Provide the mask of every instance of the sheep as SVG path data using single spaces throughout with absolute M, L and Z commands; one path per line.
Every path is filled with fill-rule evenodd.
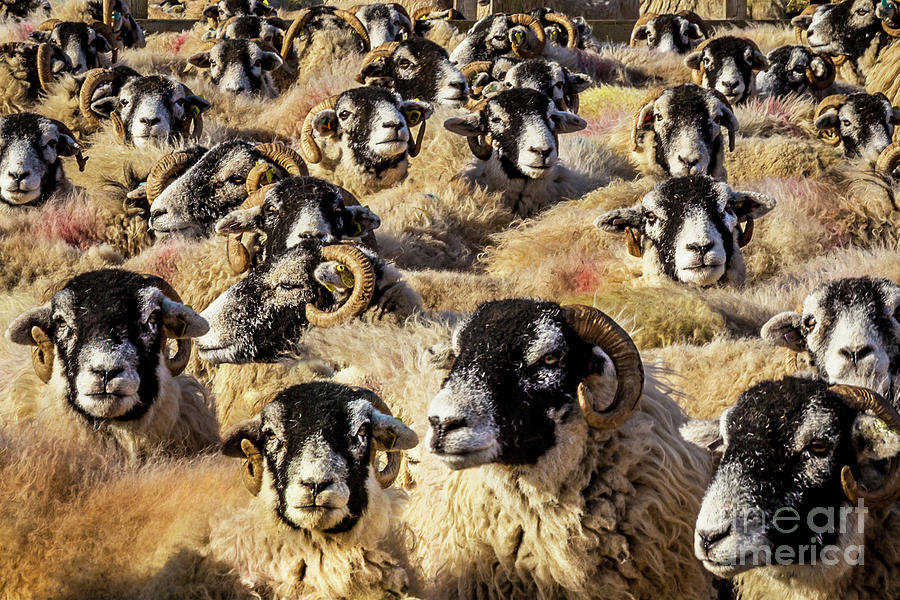
M 805 298 L 801 312 L 788 311 L 775 315 L 762 327 L 761 337 L 771 343 L 798 353 L 808 352 L 809 364 L 822 379 L 832 384 L 858 385 L 869 388 L 887 397 L 895 404 L 900 396 L 900 325 L 897 320 L 900 303 L 900 286 L 887 279 L 870 277 L 841 278 L 819 284 Z
M 424 3 L 416 6 L 410 16 L 413 22 L 413 32 L 415 36 L 425 37 L 432 33 L 442 25 L 447 28 L 454 28 L 446 22 L 453 20 L 466 20 L 466 17 L 461 12 L 454 8 L 442 8 L 435 4 Z
M 202 131 L 202 114 L 212 106 L 208 101 L 192 92 L 188 87 L 171 77 L 155 75 L 143 77 L 131 69 L 116 68 L 114 69 L 94 69 L 86 75 L 79 94 L 79 108 L 84 119 L 96 127 L 101 124 L 101 119 L 112 119 L 119 142 L 141 146 L 168 141 L 182 137 L 198 136 Z
M 61 159 L 64 156 L 75 156 L 82 171 L 86 160 L 82 155 L 82 149 L 69 129 L 58 121 L 31 113 L 18 113 L 0 117 L 0 138 L 2 142 L 0 154 L 0 210 L 5 213 L 27 206 L 38 206 L 54 196 L 70 190 L 71 185 L 66 178 Z
M 466 38 L 450 53 L 450 61 L 457 65 L 462 66 L 477 61 L 489 61 L 502 56 L 513 55 L 523 58 L 532 58 L 543 54 L 546 41 L 544 30 L 539 21 L 531 16 L 523 14 L 512 15 L 501 13 L 486 16 L 477 21 L 467 33 Z
M 859 93 L 847 95 L 832 95 L 822 100 L 816 108 L 814 124 L 819 131 L 817 137 L 834 146 L 842 145 L 846 157 L 862 156 L 874 161 L 891 142 L 896 124 L 900 123 L 900 109 L 892 107 L 887 97 L 880 92 L 875 94 Z
M 872 390 L 847 385 L 829 386 L 822 381 L 790 377 L 751 386 L 720 418 L 686 425 L 683 431 L 686 438 L 720 456 L 718 468 L 706 492 L 696 525 L 694 553 L 715 576 L 733 579 L 740 597 L 749 600 L 792 598 L 800 600 L 823 600 L 827 598 L 895 598 L 900 592 L 900 564 L 894 532 L 896 525 L 895 501 L 900 494 L 897 472 L 897 431 L 900 426 L 900 413 Z
M 365 57 L 355 80 L 359 83 L 369 85 L 374 84 L 391 89 L 399 94 L 405 100 L 421 100 L 429 103 L 443 105 L 454 108 L 461 106 L 466 102 L 469 91 L 467 81 L 459 69 L 450 62 L 446 50 L 433 42 L 420 37 L 414 37 L 401 42 L 393 42 L 376 48 Z
M 685 59 L 685 65 L 692 69 L 692 80 L 698 85 L 719 91 L 733 105 L 743 102 L 755 94 L 755 80 L 754 71 L 766 71 L 769 67 L 768 61 L 753 40 L 731 36 L 725 36 L 704 41 L 690 54 Z
M 249 195 L 257 190 L 263 177 L 273 180 L 307 173 L 304 162 L 294 151 L 282 144 L 257 144 L 236 140 L 221 143 L 211 148 L 194 147 L 168 154 L 154 166 L 147 178 L 147 184 L 135 192 L 146 194 L 150 207 L 149 227 L 159 236 L 205 237 L 210 234 L 216 221 L 241 204 Z
M 5 2 L 0 6 L 0 18 L 7 20 L 21 21 L 27 18 L 32 14 L 41 11 L 45 18 L 50 16 L 51 10 L 51 5 L 49 0 L 15 0 L 17 1 Z
M 118 51 L 126 48 L 143 48 L 147 45 L 144 32 L 133 17 L 129 5 L 123 0 L 70 0 L 59 6 L 54 7 L 54 16 L 64 21 L 82 21 L 93 24 L 101 23 L 99 30 Z
M 641 41 L 646 41 L 647 46 L 663 53 L 685 54 L 691 51 L 700 43 L 709 37 L 709 30 L 702 18 L 694 12 L 685 10 L 675 14 L 667 13 L 663 14 L 645 13 L 637 20 L 631 33 L 629 45 L 636 46 Z
M 264 41 L 280 51 L 283 44 L 284 34 L 290 26 L 289 22 L 277 17 L 243 16 L 236 16 L 230 18 L 220 26 L 217 32 L 217 37 L 221 39 L 255 39 Z
M 51 43 L 62 49 L 68 55 L 74 73 L 83 73 L 91 69 L 110 66 L 110 60 L 106 55 L 113 52 L 113 47 L 110 43 L 111 33 L 103 23 L 95 22 L 91 24 L 51 19 L 39 25 L 38 29 L 29 34 L 29 39 L 41 43 Z
M 375 48 L 390 42 L 400 42 L 413 36 L 413 26 L 412 19 L 402 4 L 394 3 L 373 3 L 358 6 L 350 10 L 362 24 L 368 34 L 371 47 Z
M 372 48 L 366 29 L 353 13 L 327 6 L 316 6 L 301 11 L 296 17 L 285 35 L 281 51 L 281 55 L 288 69 L 303 72 L 302 66 L 311 54 L 311 60 L 315 65 L 320 57 L 311 49 L 327 43 L 325 55 L 330 58 L 340 52 L 349 52 L 366 53 Z M 338 31 L 350 37 L 339 37 Z
M 414 100 L 402 100 L 398 94 L 381 88 L 362 87 L 348 90 L 324 100 L 309 110 L 303 122 L 300 142 L 302 154 L 314 174 L 319 175 L 355 193 L 384 189 L 404 180 L 407 175 L 410 157 L 418 155 L 427 119 L 434 113 L 430 103 Z M 410 129 L 419 125 L 418 137 L 414 139 Z
M 455 328 L 451 341 L 432 348 L 431 361 L 450 371 L 428 408 L 429 429 L 424 443 L 451 471 L 435 494 L 414 497 L 408 518 L 422 538 L 426 573 L 436 578 L 434 597 L 525 598 L 657 597 L 662 588 L 673 598 L 713 598 L 712 585 L 691 553 L 692 526 L 710 466 L 707 456 L 677 436 L 684 416 L 652 376 L 645 378 L 639 354 L 627 334 L 613 320 L 594 308 L 512 298 L 484 304 Z
M 836 68 L 831 57 L 826 54 L 815 52 L 805 46 L 793 45 L 785 45 L 771 50 L 766 56 L 770 69 L 756 73 L 756 94 L 761 98 L 784 96 L 789 94 L 810 95 L 820 100 L 830 95 L 863 91 L 858 88 L 845 83 L 835 82 Z
M 598 46 L 596 42 L 592 37 L 592 29 L 583 16 L 569 18 L 566 14 L 547 7 L 540 7 L 528 11 L 525 13 L 539 20 L 544 29 L 547 46 L 550 46 L 597 50 Z
M 514 89 L 503 91 L 481 103 L 479 111 L 446 120 L 443 127 L 454 133 L 466 136 L 476 161 L 459 175 L 491 191 L 503 191 L 504 202 L 519 216 L 532 216 L 560 197 L 575 197 L 591 188 L 558 162 L 558 135 L 578 131 L 586 127 L 587 122 L 573 113 L 557 110 L 551 99 L 537 91 L 525 89 Z
M 645 277 L 674 280 L 697 286 L 707 286 L 722 282 L 740 286 L 745 282 L 746 270 L 741 250 L 751 239 L 754 220 L 766 214 L 775 207 L 775 198 L 754 192 L 736 192 L 726 184 L 702 175 L 671 178 L 658 184 L 634 207 L 608 211 L 596 218 L 594 225 L 606 231 L 625 234 L 630 255 L 643 258 Z
M 579 93 L 594 85 L 591 78 L 585 74 L 572 72 L 555 62 L 541 59 L 530 59 L 510 65 L 498 83 L 484 85 L 485 79 L 479 78 L 483 96 L 491 96 L 504 89 L 517 88 L 526 88 L 538 91 L 551 98 L 559 110 L 577 113 L 579 104 Z
M 0 45 L 0 53 L 2 60 L 0 64 L 0 75 L 5 83 L 0 113 L 5 114 L 24 111 L 36 103 L 41 95 L 52 92 L 55 84 L 63 74 L 72 72 L 72 65 L 67 55 L 55 45 L 47 43 L 8 42 Z
M 80 274 L 66 282 L 46 303 L 23 312 L 7 327 L 6 336 L 13 343 L 34 347 L 33 362 L 36 375 L 44 385 L 18 386 L 6 409 L 120 449 L 134 460 L 161 449 L 176 453 L 195 453 L 218 442 L 218 426 L 204 389 L 193 377 L 179 376 L 186 365 L 191 348 L 190 339 L 208 332 L 206 321 L 182 303 L 170 285 L 160 278 L 116 269 L 106 269 Z M 178 339 L 178 351 L 170 357 L 166 343 L 166 339 Z
M 188 63 L 204 71 L 213 85 L 230 94 L 254 94 L 264 98 L 273 98 L 279 94 L 269 72 L 281 67 L 283 60 L 274 47 L 253 40 L 239 39 L 224 39 L 217 42 L 208 50 L 194 54 L 188 59 Z
M 718 91 L 706 89 L 693 84 L 684 84 L 663 91 L 649 94 L 642 105 L 635 113 L 632 126 L 632 155 L 637 163 L 648 172 L 664 176 L 682 176 L 704 174 L 722 180 L 727 178 L 725 163 L 725 143 L 722 127 L 728 129 L 728 150 L 734 151 L 734 140 L 739 124 L 727 99 Z
M 398 522 L 405 494 L 390 487 L 397 474 L 401 452 L 417 445 L 418 435 L 391 414 L 382 400 L 370 390 L 318 381 L 281 390 L 255 418 L 237 425 L 224 438 L 222 453 L 243 459 L 242 478 L 253 497 L 246 507 L 213 524 L 206 556 L 234 567 L 244 584 L 278 598 L 313 597 L 405 597 L 417 580 L 415 571 L 404 565 L 405 532 Z M 388 466 L 378 469 L 375 452 L 388 454 Z
M 275 11 L 269 4 L 268 0 L 221 0 L 208 6 L 203 10 L 202 14 L 208 21 L 213 28 L 217 27 L 219 22 L 223 22 L 232 17 L 237 16 L 257 16 L 266 17 L 275 15 Z

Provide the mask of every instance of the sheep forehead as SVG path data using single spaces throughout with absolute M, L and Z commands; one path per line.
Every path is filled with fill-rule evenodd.
M 743 57 L 746 50 L 749 46 L 748 41 L 732 36 L 725 36 L 727 37 L 718 38 L 711 41 L 704 50 L 704 56 L 711 58 L 739 57 Z
M 836 419 L 837 415 L 831 407 L 823 405 L 820 397 L 814 396 L 804 407 L 800 422 L 794 433 L 791 443 L 792 449 L 796 452 L 801 452 L 813 438 L 835 438 L 839 433 Z
M 868 122 L 887 121 L 892 110 L 890 103 L 884 98 L 878 96 L 866 94 L 853 94 L 848 97 L 846 102 L 840 106 L 839 111 L 841 118 L 846 118 L 854 120 L 858 120 L 863 123 Z
M 210 54 L 215 61 L 221 65 L 236 63 L 242 62 L 251 52 L 251 47 L 257 47 L 246 40 L 238 39 L 227 39 L 218 43 L 210 50 Z
M 812 291 L 805 299 L 803 305 L 804 314 L 816 315 L 822 318 L 835 319 L 841 314 L 857 313 L 870 314 L 874 311 L 882 312 L 885 307 L 887 298 L 884 292 L 896 287 L 892 282 L 871 278 L 847 278 L 824 283 Z
M 179 83 L 167 77 L 159 76 L 146 76 L 129 79 L 122 88 L 120 95 L 129 97 L 144 96 L 158 100 L 168 98 L 174 101 L 186 97 L 183 86 Z
M 400 45 L 395 52 L 393 56 L 395 62 L 399 62 L 400 59 L 406 59 L 415 64 L 422 62 L 419 53 L 413 51 L 413 49 L 406 45 Z
M 657 207 L 672 215 L 682 213 L 688 210 L 697 211 L 707 211 L 712 200 L 721 213 L 728 200 L 730 189 L 726 185 L 705 176 L 691 176 L 670 179 L 656 187 Z
M 233 174 L 246 174 L 255 164 L 258 156 L 247 142 L 226 142 L 216 146 L 203 155 L 189 170 L 196 173 L 217 174 L 223 174 L 229 176 Z
M 563 353 L 566 348 L 564 332 L 559 322 L 547 315 L 540 315 L 533 324 L 532 338 L 525 352 L 525 359 L 527 364 L 532 364 L 538 361 L 542 357 L 548 354 L 555 353 Z
M 654 103 L 654 111 L 668 118 L 686 117 L 691 118 L 697 115 L 707 118 L 710 112 L 708 94 L 700 87 L 689 84 L 685 84 L 665 90 Z
M 55 129 L 55 126 L 47 119 L 32 113 L 16 113 L 0 117 L 0 140 L 6 141 L 12 138 L 33 139 L 36 131 L 49 132 L 51 128 Z

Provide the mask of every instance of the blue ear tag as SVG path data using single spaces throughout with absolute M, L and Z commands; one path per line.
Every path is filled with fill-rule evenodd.
M 147 182 L 145 181 L 143 181 L 139 183 L 139 187 L 145 187 Z

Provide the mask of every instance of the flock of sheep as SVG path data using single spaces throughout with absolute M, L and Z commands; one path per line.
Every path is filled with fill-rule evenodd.
M 276 7 L 273 0 L 163 0 L 150 14 L 199 19 L 189 32 L 144 34 L 123 0 L 20 1 L 4 3 L 0 31 L 0 415 L 0 595 L 4 598 L 596 598 L 895 599 L 900 592 L 900 288 L 900 143 L 892 143 L 900 107 L 900 14 L 890 1 L 858 0 L 811 6 L 788 24 L 715 29 L 691 11 L 641 16 L 627 45 L 597 41 L 585 19 L 546 9 L 486 16 L 462 32 L 458 12 L 423 3 Z

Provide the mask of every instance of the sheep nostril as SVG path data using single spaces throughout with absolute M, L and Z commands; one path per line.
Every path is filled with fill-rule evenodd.
M 395 121 L 391 122 L 384 122 L 383 125 L 384 128 L 393 129 L 398 130 L 402 128 L 404 124 L 402 122 L 398 121 Z
M 20 172 L 10 172 L 9 175 L 14 181 L 19 182 L 23 181 L 30 175 L 30 171 L 24 171 Z
M 678 161 L 688 167 L 692 167 L 699 162 L 699 158 L 687 158 L 683 156 L 679 155 L 677 157 Z
M 855 365 L 857 365 L 861 360 L 874 353 L 874 349 L 868 345 L 865 346 L 854 348 L 845 347 L 840 349 L 839 352 L 845 359 Z
M 156 219 L 167 214 L 167 210 L 163 208 L 151 208 L 150 219 Z
M 718 531 L 698 531 L 698 535 L 704 550 L 705 555 L 708 556 L 713 547 L 724 539 L 727 538 L 731 531 L 731 525 L 728 525 L 724 530 Z
M 709 242 L 707 243 L 691 243 L 686 245 L 687 249 L 691 250 L 697 253 L 702 256 L 714 247 L 714 243 Z
M 140 122 L 148 126 L 152 126 L 157 124 L 162 120 L 159 118 L 156 117 L 152 118 L 140 118 Z
M 466 85 L 466 82 L 462 81 L 454 81 L 449 84 L 449 87 L 461 90 L 465 89 Z

